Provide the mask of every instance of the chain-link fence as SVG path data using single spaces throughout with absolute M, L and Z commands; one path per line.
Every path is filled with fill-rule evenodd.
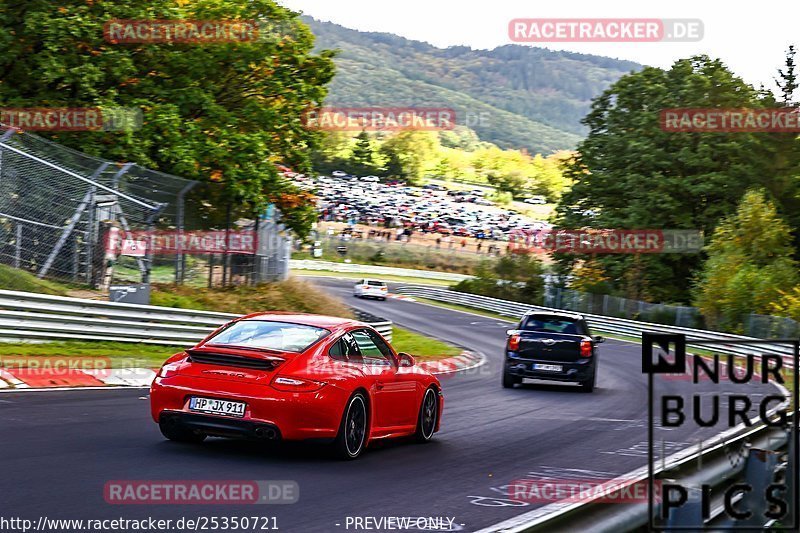
M 543 306 L 585 313 L 616 317 L 689 328 L 710 329 L 699 309 L 695 307 L 652 303 L 608 295 L 588 293 L 549 285 L 544 293 Z M 792 319 L 768 315 L 750 314 L 744 317 L 742 335 L 759 338 L 800 338 L 800 323 Z
M 38 275 L 103 288 L 118 281 L 191 283 L 213 285 L 252 283 L 286 278 L 288 271 L 289 236 L 280 223 L 278 213 L 266 213 L 261 216 L 232 220 L 230 203 L 225 200 L 221 186 L 215 183 L 200 183 L 144 168 L 130 163 L 116 163 L 93 157 L 33 135 L 0 125 L 0 262 Z M 248 240 L 249 246 L 231 249 L 233 239 Z M 145 243 L 138 248 L 130 242 Z
M 574 290 L 555 287 L 548 287 L 544 297 L 544 306 L 592 314 L 596 314 L 692 328 L 700 327 L 703 321 L 702 316 L 698 309 L 694 307 L 652 303 L 608 295 L 587 293 Z
M 750 314 L 745 318 L 744 325 L 744 335 L 760 338 L 796 338 L 800 337 L 800 323 L 794 320 L 789 318 L 766 315 Z

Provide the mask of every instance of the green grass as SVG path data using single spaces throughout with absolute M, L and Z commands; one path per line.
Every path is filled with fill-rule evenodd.
M 309 282 L 298 278 L 291 278 L 284 282 L 265 283 L 254 286 L 239 286 L 209 289 L 205 288 L 156 284 L 151 294 L 151 305 L 242 314 L 269 311 L 291 311 L 345 317 L 352 317 L 350 309 L 339 299 L 325 293 Z
M 68 285 L 47 280 L 40 279 L 28 272 L 23 270 L 13 268 L 9 266 L 0 264 L 0 289 L 29 292 L 62 296 L 67 294 L 71 287 Z
M 86 357 L 109 358 L 113 368 L 157 368 L 171 355 L 181 350 L 182 346 L 169 346 L 129 343 L 113 342 L 79 341 L 65 341 L 63 342 L 29 343 L 0 343 L 0 367 L 3 367 L 3 360 L 6 364 L 19 365 L 13 361 L 13 357 L 56 357 L 63 358 Z
M 136 283 L 141 282 L 142 275 L 139 269 L 135 265 L 121 264 L 117 264 L 114 268 L 114 282 L 121 282 L 125 281 Z M 150 280 L 154 283 L 173 283 L 175 279 L 175 269 L 174 265 L 159 265 L 152 268 L 150 274 Z
M 317 277 L 332 277 L 337 278 L 360 279 L 366 278 L 377 279 L 384 281 L 392 281 L 411 284 L 418 284 L 447 287 L 454 283 L 449 281 L 414 277 L 408 276 L 368 274 L 345 272 L 339 272 L 320 270 L 302 270 L 292 269 L 293 274 L 299 277 L 306 277 L 310 278 Z
M 343 263 L 347 257 L 352 263 L 406 268 L 444 272 L 451 272 L 470 275 L 484 262 L 490 262 L 494 260 L 485 254 L 461 253 L 454 243 L 452 249 L 445 247 L 437 248 L 431 244 L 409 243 L 402 244 L 394 242 L 378 242 L 367 239 L 356 239 L 348 241 L 340 241 L 332 239 L 324 239 L 322 247 L 323 251 L 321 258 L 312 258 L 310 251 L 294 251 L 291 259 L 317 259 L 326 261 Z M 336 251 L 338 245 L 345 245 L 348 251 L 346 258 L 339 255 Z
M 466 312 L 510 322 L 517 322 L 518 320 L 512 317 L 493 312 L 461 305 L 443 302 L 435 300 L 413 296 L 414 300 L 418 302 L 458 311 Z
M 405 352 L 410 354 L 420 360 L 435 360 L 458 355 L 462 352 L 461 348 L 408 330 L 395 325 L 393 328 L 393 334 L 392 345 L 399 352 Z
M 17 359 L 21 357 L 76 358 L 108 358 L 112 368 L 158 368 L 167 358 L 181 350 L 185 346 L 171 346 L 110 342 L 78 341 L 66 341 L 64 342 L 32 343 L 0 343 L 0 369 L 4 366 L 19 367 L 22 362 Z M 397 351 L 407 352 L 422 360 L 433 360 L 460 354 L 461 348 L 395 326 L 393 332 L 393 345 Z

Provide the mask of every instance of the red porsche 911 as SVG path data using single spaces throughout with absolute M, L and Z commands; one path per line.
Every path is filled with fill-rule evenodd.
M 274 441 L 281 440 L 330 439 L 338 456 L 354 460 L 372 441 L 409 435 L 424 443 L 438 430 L 443 404 L 440 381 L 416 365 L 412 356 L 396 352 L 380 334 L 367 324 L 347 319 L 299 314 L 258 313 L 242 317 L 221 327 L 196 346 L 169 358 L 160 369 L 151 387 L 151 411 L 164 436 L 175 441 L 200 442 L 208 436 L 235 437 Z

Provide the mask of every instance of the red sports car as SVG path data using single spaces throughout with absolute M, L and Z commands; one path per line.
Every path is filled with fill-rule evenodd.
M 237 437 L 266 440 L 332 439 L 337 456 L 354 459 L 371 443 L 381 439 L 412 435 L 422 442 L 429 441 L 438 429 L 443 405 L 440 381 L 417 365 L 411 355 L 396 352 L 380 334 L 367 324 L 343 318 L 298 314 L 258 313 L 239 318 L 219 328 L 196 346 L 169 358 L 160 369 L 151 387 L 151 414 L 167 439 L 188 442 L 200 442 L 208 436 Z

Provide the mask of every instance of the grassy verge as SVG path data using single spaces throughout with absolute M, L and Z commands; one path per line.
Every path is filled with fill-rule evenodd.
M 29 272 L 0 264 L 0 289 L 7 290 L 22 291 L 61 296 L 65 296 L 72 287 L 68 285 L 38 278 Z
M 336 246 L 343 245 L 347 247 L 347 258 L 354 263 L 408 268 L 465 274 L 473 274 L 482 262 L 494 260 L 485 254 L 460 252 L 457 247 L 461 238 L 455 238 L 453 248 L 443 246 L 437 250 L 432 244 L 424 245 L 419 242 L 402 244 L 379 242 L 361 239 L 343 242 L 332 240 L 323 240 L 323 252 L 320 258 L 313 258 L 309 251 L 294 251 L 291 259 L 316 259 L 333 262 L 344 262 L 345 258 L 336 253 Z
M 180 351 L 181 346 L 169 346 L 116 342 L 74 341 L 31 343 L 0 343 L 0 367 L 4 364 L 16 367 L 20 366 L 20 362 L 13 359 L 18 357 L 81 358 L 108 358 L 112 368 L 152 368 L 159 367 L 169 356 Z
M 309 282 L 296 278 L 291 278 L 285 282 L 267 283 L 254 286 L 239 286 L 213 289 L 168 285 L 155 285 L 151 297 L 151 305 L 243 314 L 266 311 L 284 311 L 301 312 L 346 317 L 352 317 L 350 309 L 340 300 L 325 293 Z
M 412 355 L 419 360 L 435 360 L 458 355 L 463 351 L 459 347 L 395 326 L 394 325 L 392 345 L 399 352 L 406 352 Z
M 413 296 L 414 300 L 418 302 L 445 308 L 498 319 L 510 322 L 511 323 L 519 321 L 512 317 L 493 312 L 462 305 L 443 302 L 435 300 Z
M 412 284 L 417 284 L 448 287 L 454 282 L 450 281 L 405 276 L 376 274 L 366 274 L 346 272 L 339 272 L 320 270 L 295 270 L 291 271 L 298 277 L 327 277 L 357 279 L 368 278 Z
M 112 368 L 157 368 L 171 355 L 181 350 L 180 346 L 147 345 L 143 344 L 110 342 L 76 341 L 66 341 L 64 342 L 32 343 L 0 343 L 0 369 L 5 365 L 16 367 L 21 365 L 20 357 L 67 358 L 108 358 Z M 393 345 L 397 351 L 407 352 L 422 360 L 433 360 L 461 354 L 461 348 L 395 326 L 393 332 Z

